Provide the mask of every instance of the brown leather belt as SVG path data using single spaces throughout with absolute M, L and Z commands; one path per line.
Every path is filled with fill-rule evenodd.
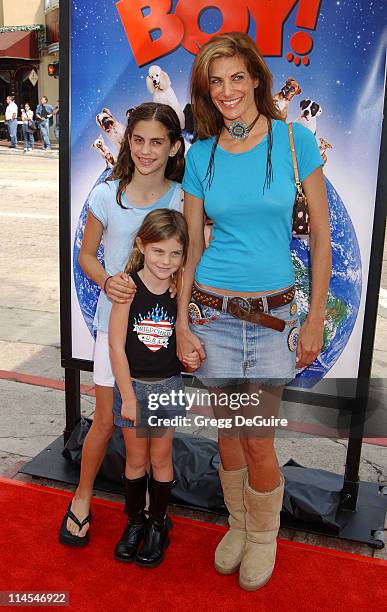
M 261 297 L 249 298 L 238 296 L 222 296 L 207 292 L 201 288 L 194 284 L 192 290 L 192 298 L 197 302 L 205 306 L 211 307 L 219 311 L 223 311 L 224 300 L 226 300 L 225 308 L 228 313 L 237 318 L 279 331 L 285 330 L 285 321 L 279 318 L 266 313 L 265 310 L 275 309 L 292 302 L 295 295 L 295 287 L 293 286 L 280 293 Z

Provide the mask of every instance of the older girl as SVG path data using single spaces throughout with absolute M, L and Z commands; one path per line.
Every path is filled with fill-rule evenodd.
M 90 198 L 90 206 L 79 261 L 85 273 L 101 287 L 94 323 L 97 332 L 94 355 L 94 375 L 96 402 L 93 423 L 84 441 L 79 484 L 62 522 L 59 539 L 62 543 L 75 546 L 85 546 L 89 540 L 90 505 L 94 481 L 104 457 L 114 427 L 112 414 L 114 378 L 110 363 L 108 341 L 108 327 L 112 302 L 125 303 L 132 299 L 136 289 L 134 284 L 123 271 L 137 232 L 145 216 L 152 210 L 166 208 L 178 210 L 181 206 L 181 189 L 180 182 L 184 167 L 184 144 L 177 115 L 171 107 L 151 102 L 142 104 L 131 112 L 116 164 L 109 180 L 95 187 Z M 103 236 L 105 267 L 97 260 L 97 251 Z

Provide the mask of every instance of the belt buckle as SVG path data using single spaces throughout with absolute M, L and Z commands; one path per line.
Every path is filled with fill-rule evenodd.
M 241 315 L 245 316 L 250 314 L 251 310 L 251 302 L 246 298 L 238 296 L 232 297 L 229 301 L 230 307 L 230 311 L 235 311 L 235 315 L 234 312 L 230 313 L 237 317 Z

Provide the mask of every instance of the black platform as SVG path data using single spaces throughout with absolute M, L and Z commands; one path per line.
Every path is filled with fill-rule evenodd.
M 286 512 L 281 512 L 281 527 L 363 543 L 377 549 L 384 548 L 383 535 L 384 524 L 387 508 L 387 487 L 381 487 L 374 483 L 360 482 L 357 507 L 357 512 L 344 511 L 339 509 L 334 519 L 337 525 L 336 529 L 331 526 L 309 520 L 301 520 Z M 42 478 L 77 485 L 79 478 L 79 465 L 65 459 L 62 454 L 64 445 L 62 436 L 55 440 L 32 460 L 23 466 L 21 472 L 37 478 Z M 300 481 L 299 474 L 302 473 L 301 480 L 307 481 L 321 475 L 325 483 L 332 492 L 332 497 L 339 495 L 343 484 L 343 476 L 320 470 L 314 470 L 304 467 L 301 473 L 298 464 L 290 462 L 281 468 L 284 474 L 290 490 L 296 480 Z M 94 489 L 111 493 L 123 494 L 123 489 L 120 483 L 105 478 L 97 477 Z M 214 514 L 226 514 L 224 507 L 219 503 L 216 508 L 203 507 L 194 503 L 178 503 L 179 506 Z M 293 479 L 294 469 L 299 472 L 297 478 Z M 285 489 L 284 507 L 286 507 L 287 489 Z

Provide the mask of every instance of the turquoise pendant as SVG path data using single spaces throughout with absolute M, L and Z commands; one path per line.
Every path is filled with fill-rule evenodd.
M 248 136 L 249 132 L 249 126 L 247 126 L 244 122 L 237 120 L 231 123 L 227 128 L 230 135 L 230 136 L 236 140 L 242 140 L 246 138 Z

